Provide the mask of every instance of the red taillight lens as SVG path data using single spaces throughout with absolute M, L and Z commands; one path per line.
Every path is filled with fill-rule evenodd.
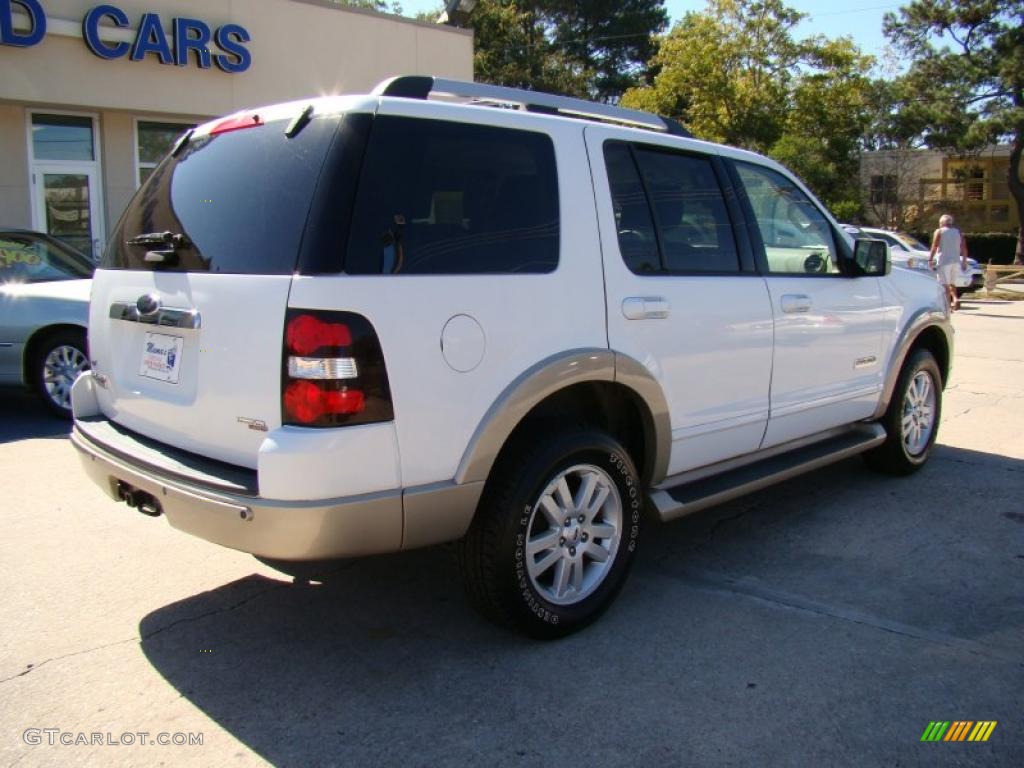
M 291 309 L 287 311 L 282 354 L 282 424 L 311 427 L 333 427 L 393 420 L 393 408 L 382 351 L 375 331 L 364 316 L 348 312 Z
M 349 347 L 352 343 L 352 337 L 350 329 L 345 324 L 325 322 L 310 314 L 299 314 L 288 322 L 286 333 L 286 343 L 291 352 L 301 356 L 309 356 L 322 347 Z
M 304 424 L 313 424 L 325 416 L 358 414 L 365 409 L 365 394 L 360 390 L 347 389 L 343 390 L 326 390 L 311 381 L 295 381 L 288 385 L 283 396 L 286 414 L 290 414 L 298 422 Z

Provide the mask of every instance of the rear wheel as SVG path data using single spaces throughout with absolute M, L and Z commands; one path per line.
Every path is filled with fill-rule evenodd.
M 887 433 L 887 439 L 882 445 L 864 454 L 865 461 L 872 468 L 889 474 L 906 475 L 915 471 L 925 464 L 929 457 L 936 438 L 941 414 L 942 380 L 939 368 L 932 354 L 924 349 L 917 349 L 910 354 L 905 362 L 888 408 L 881 422 Z
M 49 410 L 59 417 L 71 419 L 71 387 L 78 375 L 89 368 L 85 332 L 80 330 L 64 329 L 53 333 L 45 338 L 37 347 L 31 364 L 32 384 Z
M 623 584 L 637 544 L 642 508 L 642 494 L 634 463 L 618 441 L 599 430 L 585 428 L 564 432 L 553 439 L 525 440 L 503 458 L 487 488 L 470 531 L 459 546 L 460 565 L 469 599 L 487 618 L 539 638 L 554 638 L 579 630 L 597 618 L 612 601 Z

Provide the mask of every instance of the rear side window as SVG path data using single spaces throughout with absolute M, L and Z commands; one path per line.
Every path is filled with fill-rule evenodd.
M 375 118 L 360 178 L 344 270 L 350 274 L 472 274 L 552 272 L 557 266 L 559 249 L 559 200 L 553 143 L 542 133 L 433 120 L 385 116 Z
M 133 199 L 114 232 L 103 259 L 103 268 L 120 269 L 260 274 L 288 274 L 294 271 L 311 201 L 328 148 L 339 124 L 337 118 L 316 118 L 291 139 L 284 135 L 288 121 L 278 121 L 210 136 L 192 138 L 175 157 L 169 157 L 157 166 Z M 185 236 L 176 241 L 173 256 L 161 262 L 146 261 L 147 252 L 168 249 L 152 242 L 129 245 L 132 238 L 166 232 Z
M 725 200 L 710 158 L 637 145 L 610 142 L 605 145 L 605 156 L 612 192 L 621 252 L 626 265 L 635 273 L 641 274 L 656 271 L 670 274 L 723 273 L 739 271 L 738 252 Z

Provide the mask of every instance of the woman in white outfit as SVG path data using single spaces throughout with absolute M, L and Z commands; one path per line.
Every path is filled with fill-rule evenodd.
M 960 231 L 953 226 L 953 217 L 947 214 L 939 218 L 939 227 L 933 235 L 929 258 L 929 264 L 932 269 L 936 269 L 936 256 L 938 252 L 938 279 L 946 290 L 948 303 L 952 310 L 959 310 L 959 302 L 956 292 L 955 282 L 957 269 L 966 271 L 968 254 L 965 240 Z

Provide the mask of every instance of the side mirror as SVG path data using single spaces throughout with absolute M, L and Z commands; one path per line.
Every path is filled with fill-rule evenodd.
M 854 242 L 854 260 L 857 275 L 868 276 L 883 276 L 889 274 L 891 264 L 888 244 L 881 240 L 859 239 Z

